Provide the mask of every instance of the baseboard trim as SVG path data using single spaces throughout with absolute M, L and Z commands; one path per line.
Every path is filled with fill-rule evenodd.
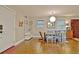
M 30 37 L 28 40 L 26 38 L 25 41 L 28 41 L 32 39 L 34 37 Z
M 16 46 L 25 40 L 26 39 L 23 39 L 19 41 L 14 44 L 14 46 Z
M 36 38 L 41 37 L 39 36 L 32 36 Z
M 79 39 L 77 38 L 73 38 L 74 40 L 79 41 Z
M 16 46 L 12 46 L 10 47 L 5 50 L 1 52 L 0 53 L 1 54 L 2 54 L 8 50 Z

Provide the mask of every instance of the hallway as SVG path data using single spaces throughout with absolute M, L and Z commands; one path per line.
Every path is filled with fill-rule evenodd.
M 24 41 L 15 47 L 8 50 L 3 53 L 6 54 L 13 54 L 11 53 L 16 54 L 73 54 L 71 53 L 76 54 L 78 54 L 79 52 L 79 42 L 72 39 L 69 39 L 69 42 L 67 42 L 63 44 L 56 43 L 58 44 L 54 43 L 55 44 L 51 43 L 42 43 L 37 39 L 39 38 L 33 38 L 32 40 L 28 41 Z

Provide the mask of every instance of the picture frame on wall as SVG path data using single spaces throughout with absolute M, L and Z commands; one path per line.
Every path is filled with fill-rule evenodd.
M 23 21 L 19 21 L 19 27 L 23 27 Z

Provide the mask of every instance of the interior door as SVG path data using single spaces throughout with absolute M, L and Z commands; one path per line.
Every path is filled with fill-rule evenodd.
M 73 37 L 75 38 L 79 38 L 79 19 L 72 19 L 71 22 L 71 28 L 73 32 Z

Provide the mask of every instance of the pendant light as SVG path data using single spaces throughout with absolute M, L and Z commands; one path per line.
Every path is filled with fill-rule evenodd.
M 56 17 L 55 16 L 51 16 L 49 20 L 51 21 L 49 22 L 55 22 L 56 21 Z

